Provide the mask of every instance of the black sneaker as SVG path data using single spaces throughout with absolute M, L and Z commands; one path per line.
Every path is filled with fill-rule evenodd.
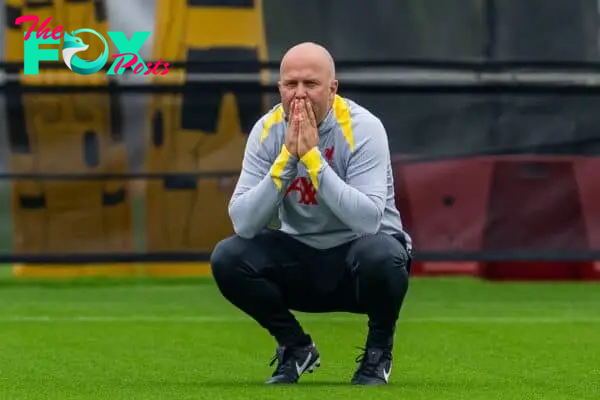
M 297 383 L 301 375 L 306 372 L 312 373 L 315 368 L 320 366 L 320 355 L 313 342 L 309 346 L 290 347 L 286 348 L 281 346 L 277 348 L 276 353 L 270 364 L 271 367 L 277 361 L 277 366 L 271 378 L 266 381 L 267 384 L 290 384 Z
M 362 349 L 363 353 L 357 357 L 356 362 L 360 363 L 360 364 L 350 382 L 355 385 L 383 385 L 388 384 L 392 366 L 392 353 L 390 349 L 372 348 Z

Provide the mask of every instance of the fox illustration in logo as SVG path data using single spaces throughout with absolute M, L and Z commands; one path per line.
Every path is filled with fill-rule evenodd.
M 99 71 L 106 63 L 108 59 L 108 45 L 104 37 L 93 30 L 89 29 L 81 29 L 70 34 L 65 32 L 64 37 L 64 41 L 62 49 L 63 58 L 66 65 L 73 71 L 82 75 L 89 75 Z M 87 32 L 92 33 L 101 38 L 105 46 L 105 49 L 98 59 L 91 61 L 82 60 L 75 54 L 86 50 L 90 47 L 84 43 L 77 35 L 82 32 Z

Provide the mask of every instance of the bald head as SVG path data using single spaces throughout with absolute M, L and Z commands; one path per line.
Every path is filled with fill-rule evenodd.
M 335 78 L 335 64 L 332 56 L 326 48 L 318 44 L 311 42 L 305 42 L 294 46 L 285 53 L 282 59 L 280 67 L 280 75 L 287 64 L 293 63 L 310 63 L 321 68 L 326 71 L 329 76 L 333 79 Z
M 287 51 L 282 59 L 280 66 L 280 75 L 279 88 L 284 110 L 288 113 L 291 102 L 295 99 L 309 98 L 318 122 L 321 122 L 332 106 L 337 91 L 338 83 L 335 77 L 335 65 L 332 56 L 323 46 L 310 42 L 306 42 L 294 46 Z

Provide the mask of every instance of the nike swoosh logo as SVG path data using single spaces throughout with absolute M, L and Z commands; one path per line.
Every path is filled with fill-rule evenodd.
M 307 367 L 312 358 L 312 353 L 309 353 L 305 361 L 300 366 L 297 361 L 296 364 L 296 370 L 299 377 L 304 371 Z
M 392 365 L 391 367 L 391 364 L 389 368 L 386 372 L 385 368 L 383 371 L 383 375 L 386 382 L 387 383 L 389 383 L 389 378 L 391 374 Z

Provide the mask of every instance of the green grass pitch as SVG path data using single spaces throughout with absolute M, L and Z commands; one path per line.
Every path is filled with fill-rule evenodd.
M 385 387 L 351 387 L 348 382 L 356 366 L 354 360 L 366 334 L 365 317 L 346 314 L 297 315 L 316 342 L 322 355 L 322 365 L 315 373 L 303 376 L 298 386 L 274 387 L 262 384 L 272 371 L 268 364 L 276 346 L 268 334 L 223 300 L 210 279 L 178 280 L 94 280 L 56 283 L 0 281 L 0 399 L 14 400 L 29 399 L 174 399 L 382 399 L 475 400 L 510 399 L 579 400 L 600 398 L 600 285 L 576 283 L 493 283 L 464 278 L 414 278 L 398 327 L 391 384 Z

